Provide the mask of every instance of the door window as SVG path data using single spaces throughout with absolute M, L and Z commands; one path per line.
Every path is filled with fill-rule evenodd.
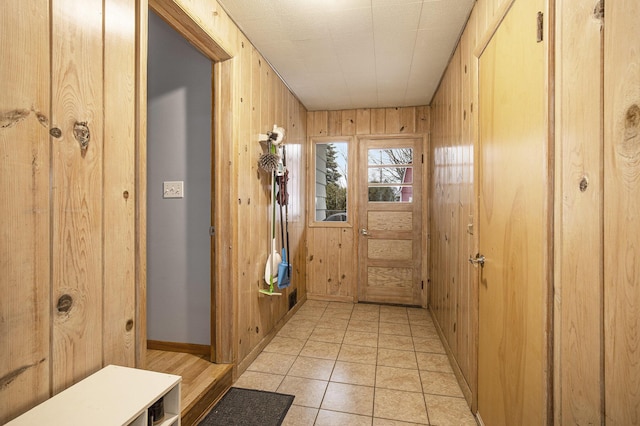
M 368 149 L 368 202 L 382 202 L 409 203 L 413 202 L 413 149 L 408 147 L 406 148 L 394 148 Z

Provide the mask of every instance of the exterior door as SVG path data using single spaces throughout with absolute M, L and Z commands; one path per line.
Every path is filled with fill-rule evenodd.
M 358 295 L 359 301 L 414 305 L 422 305 L 421 241 L 422 229 L 422 162 L 423 140 L 420 136 L 415 138 L 394 138 L 360 139 L 359 167 L 359 181 L 361 182 L 358 193 L 359 203 L 359 282 Z
M 536 42 L 536 14 L 544 9 L 544 0 L 516 0 L 480 57 L 479 68 L 479 111 L 480 119 L 479 142 L 479 255 L 484 257 L 484 264 L 478 261 L 479 286 L 478 414 L 485 425 L 541 425 L 547 422 L 548 349 L 547 338 L 549 239 L 549 226 L 547 198 L 549 183 L 545 70 L 545 42 Z

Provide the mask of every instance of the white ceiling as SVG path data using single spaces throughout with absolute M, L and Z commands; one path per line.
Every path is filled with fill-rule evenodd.
M 470 12 L 475 0 L 217 0 L 259 51 L 276 70 L 308 110 L 328 110 L 425 105 L 429 104 Z

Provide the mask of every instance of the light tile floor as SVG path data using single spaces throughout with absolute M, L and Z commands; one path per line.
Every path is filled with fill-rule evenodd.
M 365 304 L 307 301 L 289 321 L 233 386 L 272 391 L 295 395 L 294 401 L 283 425 L 364 425 L 375 426 L 398 425 L 476 425 L 458 384 L 429 314 L 424 309 Z

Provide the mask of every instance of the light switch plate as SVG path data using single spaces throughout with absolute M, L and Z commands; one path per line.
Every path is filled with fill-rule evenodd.
M 163 198 L 184 198 L 184 181 L 165 181 L 163 184 Z

